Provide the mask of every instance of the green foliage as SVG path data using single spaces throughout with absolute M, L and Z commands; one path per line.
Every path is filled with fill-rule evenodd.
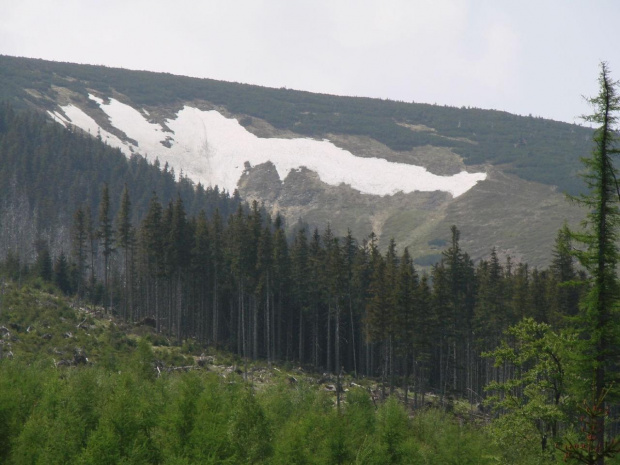
M 594 134 L 594 148 L 590 157 L 581 159 L 587 169 L 583 176 L 589 189 L 588 193 L 574 199 L 589 210 L 582 232 L 572 233 L 572 237 L 585 247 L 574 252 L 581 264 L 591 275 L 591 286 L 581 305 L 581 310 L 577 317 L 581 338 L 580 353 L 583 378 L 592 380 L 592 385 L 584 390 L 583 399 L 590 403 L 589 408 L 602 412 L 606 410 L 605 398 L 617 379 L 620 333 L 618 322 L 620 307 L 620 282 L 617 271 L 620 254 L 618 243 L 620 220 L 620 192 L 617 179 L 618 173 L 613 161 L 614 156 L 619 154 L 617 127 L 620 108 L 619 82 L 612 81 L 607 63 L 602 62 L 599 78 L 599 94 L 589 100 L 595 112 L 585 120 L 599 125 Z M 580 443 L 588 446 L 588 453 L 582 456 L 573 449 L 565 448 L 568 457 L 576 458 L 584 463 L 604 464 L 605 456 L 612 457 L 618 452 L 617 447 L 607 448 L 606 431 L 606 415 L 598 415 L 593 421 L 594 428 L 586 432 L 588 441 Z M 617 401 L 619 393 L 614 389 L 609 397 Z M 589 388 L 591 395 L 586 394 Z
M 91 433 L 76 462 L 85 464 L 120 463 L 159 463 L 161 459 L 160 449 L 153 436 L 153 432 L 159 418 L 158 411 L 162 408 L 161 399 L 153 383 L 147 381 L 142 377 L 127 372 L 114 377 L 108 385 L 104 403 L 105 407 L 102 411 L 96 430 Z
M 407 450 L 405 443 L 408 427 L 408 420 L 407 413 L 402 407 L 394 398 L 390 398 L 386 403 L 382 405 L 378 412 L 377 425 L 377 430 L 378 442 L 375 444 L 377 457 L 375 463 L 393 464 L 406 462 L 402 460 L 415 451 Z
M 575 335 L 567 332 L 555 333 L 548 324 L 534 322 L 533 318 L 526 318 L 508 330 L 501 346 L 486 355 L 494 359 L 495 366 L 515 375 L 503 381 L 492 381 L 486 388 L 491 394 L 485 402 L 503 415 L 493 426 L 492 430 L 495 441 L 505 450 L 513 454 L 522 449 L 528 451 L 527 455 L 537 459 L 554 454 L 554 444 L 561 439 L 563 424 L 570 420 L 570 413 L 574 408 L 570 395 L 575 381 L 575 358 L 572 354 L 576 347 Z M 516 436 L 515 447 L 509 447 Z M 532 443 L 539 443 L 538 448 L 532 448 Z
M 602 462 L 607 458 L 615 458 L 620 452 L 620 436 L 610 438 L 603 436 L 605 438 L 603 444 L 599 443 L 599 436 L 601 425 L 605 425 L 610 415 L 610 410 L 604 406 L 605 397 L 610 392 L 607 388 L 600 397 L 596 398 L 596 389 L 592 389 L 593 399 L 589 401 L 584 400 L 582 405 L 578 409 L 581 414 L 579 419 L 581 435 L 573 435 L 566 439 L 564 443 L 555 445 L 560 451 L 564 452 L 564 460 L 572 459 L 584 464 L 594 464 Z
M 131 361 L 131 366 L 132 370 L 139 378 L 147 380 L 153 380 L 155 377 L 155 358 L 150 345 L 146 340 L 141 339 Z
M 267 421 L 265 414 L 251 389 L 246 389 L 237 400 L 236 404 L 231 414 L 228 433 L 228 437 L 233 453 L 233 460 L 238 463 L 261 463 L 266 462 L 272 451 L 271 438 L 272 434 L 271 427 Z
M 558 456 L 552 448 L 553 444 L 549 442 L 549 450 L 545 453 L 541 452 L 540 444 L 541 438 L 539 429 L 536 426 L 530 419 L 519 415 L 502 415 L 492 421 L 488 429 L 488 434 L 491 440 L 498 448 L 498 454 L 502 459 L 501 463 L 514 464 L 540 465 L 549 463 L 551 457 Z
M 196 411 L 193 421 L 193 428 L 189 435 L 189 447 L 186 453 L 191 459 L 201 463 L 232 463 L 231 457 L 233 452 L 228 436 L 230 413 L 234 407 L 239 391 L 240 386 L 234 385 L 222 385 L 214 375 L 203 378 L 204 388 L 196 401 Z
M 449 417 L 434 411 L 417 413 L 413 420 L 394 397 L 376 410 L 367 393 L 360 388 L 349 391 L 341 413 L 336 410 L 331 398 L 309 385 L 274 384 L 257 394 L 239 378 L 226 381 L 212 373 L 202 372 L 178 373 L 151 379 L 135 370 L 135 362 L 149 356 L 137 352 L 133 359 L 120 366 L 120 372 L 97 366 L 60 370 L 50 367 L 26 366 L 20 361 L 0 360 L 0 430 L 10 434 L 1 436 L 5 446 L 1 451 L 3 463 L 14 464 L 33 463 L 38 464 L 195 463 L 354 464 L 492 463 L 488 458 L 496 456 L 483 432 L 468 427 L 460 427 Z
M 194 427 L 194 423 L 197 412 L 197 402 L 205 386 L 202 378 L 195 373 L 189 373 L 181 378 L 174 378 L 170 380 L 170 388 L 167 395 L 168 399 L 166 403 L 168 412 L 166 412 L 167 420 L 165 424 L 166 432 L 165 437 L 170 443 L 166 446 L 175 456 L 182 456 L 184 452 L 188 447 L 190 442 L 191 433 Z
M 468 464 L 476 464 L 485 465 L 496 464 L 500 462 L 500 449 L 493 445 L 487 433 L 473 425 L 459 425 L 455 418 L 443 412 L 435 410 L 429 410 L 421 412 L 413 417 L 411 428 L 415 441 L 419 446 L 419 455 L 422 459 L 417 463 Z M 411 443 L 407 442 L 411 448 Z

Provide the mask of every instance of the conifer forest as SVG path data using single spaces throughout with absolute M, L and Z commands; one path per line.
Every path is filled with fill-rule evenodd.
M 617 463 L 620 450 L 618 363 L 620 282 L 618 278 L 620 202 L 616 168 L 618 89 L 604 63 L 591 121 L 596 128 L 591 154 L 584 154 L 584 179 L 588 190 L 573 199 L 589 212 L 582 229 L 560 228 L 555 239 L 552 263 L 538 269 L 491 248 L 489 258 L 475 262 L 460 245 L 461 233 L 455 224 L 436 264 L 420 267 L 393 239 L 385 251 L 379 248 L 377 237 L 336 236 L 330 227 L 313 228 L 302 220 L 291 226 L 256 202 L 246 203 L 238 194 L 196 184 L 155 160 L 125 156 L 96 138 L 60 127 L 35 112 L 0 104 L 0 462 L 9 464 L 98 463 L 357 463 L 472 464 Z

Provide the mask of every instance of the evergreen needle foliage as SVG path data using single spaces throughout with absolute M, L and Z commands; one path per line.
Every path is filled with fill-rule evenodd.
M 607 64 L 602 62 L 599 80 L 599 94 L 589 100 L 595 112 L 584 119 L 598 125 L 594 135 L 594 149 L 591 157 L 582 159 L 588 171 L 583 175 L 591 192 L 575 199 L 589 210 L 584 232 L 573 233 L 573 237 L 585 246 L 585 250 L 576 252 L 579 261 L 591 275 L 592 285 L 583 302 L 579 318 L 583 339 L 582 352 L 585 377 L 591 380 L 593 392 L 591 396 L 585 395 L 585 399 L 593 398 L 603 411 L 607 407 L 603 400 L 608 390 L 617 379 L 619 330 L 618 324 L 620 289 L 617 266 L 620 255 L 618 244 L 618 228 L 620 224 L 620 187 L 613 158 L 620 152 L 617 145 L 617 114 L 620 109 L 620 97 L 618 93 L 618 82 L 612 81 Z M 604 464 L 607 449 L 606 418 L 600 414 L 596 419 L 594 454 L 585 463 Z M 611 399 L 618 400 L 617 393 L 610 393 Z M 571 452 L 567 452 L 568 457 L 580 457 Z

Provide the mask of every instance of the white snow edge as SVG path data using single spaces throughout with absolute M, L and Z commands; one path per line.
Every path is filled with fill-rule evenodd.
M 289 172 L 304 167 L 317 173 L 321 180 L 330 185 L 346 184 L 362 193 L 382 196 L 419 191 L 445 191 L 458 198 L 488 176 L 485 172 L 471 173 L 464 171 L 451 176 L 434 175 L 421 166 L 392 162 L 378 158 L 363 158 L 336 146 L 328 140 L 260 138 L 249 132 L 235 119 L 228 119 L 215 110 L 204 111 L 186 105 L 174 118 L 166 120 L 165 124 L 172 132 L 165 131 L 161 125 L 145 120 L 146 110 L 139 111 L 114 99 L 109 99 L 109 103 L 93 95 L 89 96 L 106 113 L 111 124 L 137 142 L 137 147 L 104 130 L 94 120 L 75 105 L 69 105 L 61 107 L 69 121 L 58 112 L 48 112 L 54 120 L 65 126 L 70 123 L 94 135 L 99 134 L 109 145 L 120 148 L 128 157 L 133 151 L 166 162 L 178 172 L 182 171 L 189 179 L 207 186 L 218 186 L 231 192 L 235 189 L 247 162 L 253 166 L 270 161 L 274 164 L 281 179 L 285 179 Z M 161 145 L 165 141 L 170 147 Z

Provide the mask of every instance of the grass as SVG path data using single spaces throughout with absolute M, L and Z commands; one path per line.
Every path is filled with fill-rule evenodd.
M 429 261 L 429 257 L 438 253 L 437 243 L 450 240 L 450 227 L 455 224 L 461 232 L 461 247 L 476 261 L 489 256 L 494 246 L 501 258 L 510 255 L 514 262 L 525 262 L 534 267 L 549 266 L 553 245 L 557 232 L 566 220 L 571 226 L 577 226 L 585 214 L 578 207 L 569 203 L 563 194 L 556 192 L 553 187 L 523 180 L 490 167 L 488 178 L 463 195 L 455 199 L 445 192 L 400 194 L 384 197 L 363 195 L 347 186 L 328 186 L 311 173 L 300 172 L 285 181 L 277 196 L 265 206 L 281 213 L 287 220 L 289 225 L 295 225 L 300 217 L 311 226 L 323 230 L 329 223 L 335 236 L 346 236 L 348 228 L 360 242 L 373 231 L 378 235 L 380 249 L 385 250 L 393 237 L 400 251 L 407 246 L 413 258 L 424 264 Z M 250 173 L 255 196 L 270 189 L 270 184 L 260 171 Z
M 449 203 L 442 209 L 434 213 L 434 221 L 425 223 L 423 228 L 411 226 L 412 234 L 401 244 L 409 247 L 414 258 L 435 253 L 429 243 L 435 240 L 449 240 L 451 226 L 456 225 L 461 232 L 461 246 L 472 258 L 475 262 L 490 255 L 492 247 L 496 247 L 499 257 L 511 256 L 514 262 L 526 262 L 532 267 L 543 267 L 549 265 L 557 232 L 565 221 L 572 227 L 576 227 L 584 216 L 583 210 L 569 203 L 563 194 L 555 192 L 551 187 L 524 181 L 497 171 L 492 171 L 488 179 L 469 192 Z M 399 234 L 401 238 L 407 224 L 399 224 L 393 234 Z

